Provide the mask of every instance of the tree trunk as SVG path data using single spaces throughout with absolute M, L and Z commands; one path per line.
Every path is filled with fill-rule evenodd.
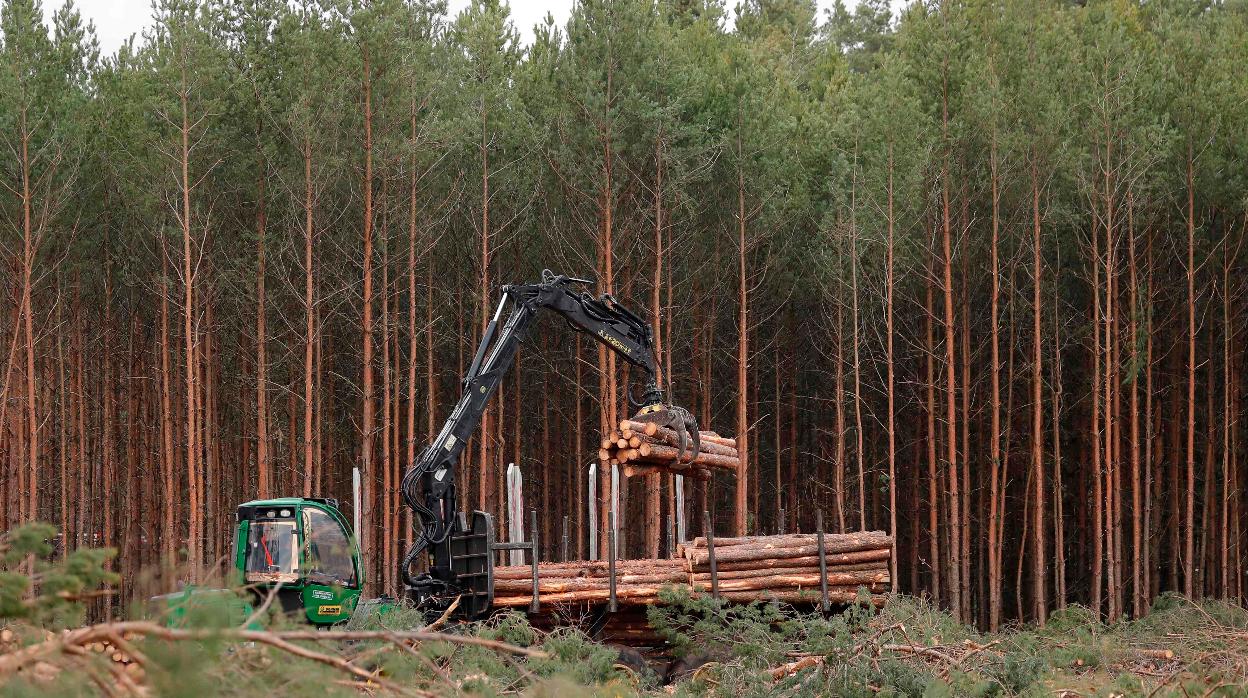
M 194 315 L 195 309 L 190 200 L 191 186 L 189 169 L 190 155 L 190 123 L 188 102 L 190 89 L 188 83 L 187 66 L 183 63 L 181 71 L 181 88 L 179 94 L 181 113 L 180 137 L 181 141 L 180 159 L 181 221 L 182 241 L 183 322 L 185 365 L 186 443 L 186 466 L 190 497 L 188 512 L 188 546 L 189 580 L 192 584 L 198 582 L 201 562 L 200 543 L 203 537 L 198 481 L 201 475 L 198 457 L 198 427 L 196 411 L 196 372 Z
M 858 483 L 859 507 L 859 530 L 867 530 L 866 513 L 867 508 L 863 450 L 864 446 L 862 411 L 861 366 L 859 344 L 859 311 L 857 261 L 858 254 L 856 220 L 856 170 L 855 172 L 854 185 L 851 191 L 850 226 L 851 289 L 853 348 L 854 400 L 855 422 L 855 449 Z
M 949 538 L 949 582 L 947 586 L 950 610 L 955 617 L 962 618 L 960 567 L 959 557 L 961 548 L 959 476 L 957 457 L 957 444 L 958 426 L 956 410 L 957 370 L 955 359 L 955 326 L 952 273 L 952 240 L 950 198 L 950 158 L 948 80 L 948 59 L 942 65 L 942 138 L 945 144 L 940 171 L 942 230 L 941 236 L 943 273 L 942 286 L 944 305 L 943 323 L 945 331 L 946 399 L 946 444 Z
M 374 484 L 378 474 L 374 470 L 375 411 L 373 364 L 374 360 L 373 325 L 373 143 L 372 68 L 369 50 L 366 45 L 363 49 L 362 79 L 364 135 L 363 205 L 362 239 L 363 253 L 362 312 L 361 332 L 362 350 L 362 408 L 361 429 L 362 513 L 361 524 L 363 528 L 361 556 L 365 570 L 374 573 L 376 569 Z M 369 581 L 367 594 L 376 594 L 377 581 Z M 369 579 L 374 579 L 375 574 L 370 574 Z
M 256 287 L 257 297 L 256 324 L 256 463 L 258 478 L 258 496 L 263 499 L 271 497 L 270 468 L 268 451 L 269 439 L 268 433 L 266 333 L 265 256 L 265 232 L 266 222 L 265 199 L 265 178 L 262 173 L 257 182 L 258 198 L 256 217 L 257 253 Z
M 1047 548 L 1045 542 L 1045 475 L 1043 455 L 1043 361 L 1041 323 L 1041 293 L 1043 277 L 1041 242 L 1040 193 L 1037 169 L 1033 162 L 1031 169 L 1033 233 L 1033 301 L 1032 432 L 1032 462 L 1034 474 L 1033 483 L 1034 487 L 1033 496 L 1035 503 L 1033 527 L 1035 538 L 1035 548 L 1033 552 L 1033 620 L 1041 625 L 1046 621 L 1048 607 L 1046 579 L 1047 565 Z
M 27 119 L 27 109 L 21 108 L 21 196 L 23 249 L 22 254 L 22 269 L 21 314 L 23 325 L 25 353 L 26 413 L 27 441 L 26 445 L 27 465 L 27 476 L 24 484 L 26 497 L 23 507 L 24 514 L 21 518 L 23 522 L 38 521 L 37 493 L 39 486 L 39 421 L 37 399 L 35 364 L 36 347 L 33 326 L 33 269 L 36 247 L 34 223 L 32 219 L 33 197 L 31 189 L 31 160 L 29 146 L 32 135 Z
M 939 466 L 937 452 L 938 438 L 936 420 L 935 353 L 933 312 L 934 253 L 930 259 L 925 277 L 925 376 L 927 429 L 928 483 L 929 567 L 931 571 L 931 596 L 938 605 L 942 598 L 939 523 Z
M 738 309 L 737 328 L 738 334 L 737 367 L 736 431 L 738 435 L 738 449 L 742 459 L 742 471 L 738 473 L 736 483 L 734 517 L 734 529 L 737 535 L 745 535 L 747 531 L 747 516 L 748 474 L 745 470 L 748 462 L 748 436 L 749 422 L 747 408 L 748 332 L 748 304 L 745 189 L 743 168 L 739 159 L 741 155 L 740 113 L 738 113 L 737 153 L 738 157 L 737 174 L 737 254 Z
M 1129 316 L 1127 333 L 1131 340 L 1131 364 L 1133 371 L 1131 376 L 1129 418 L 1130 442 L 1130 465 L 1132 489 L 1132 612 L 1137 619 L 1144 614 L 1145 597 L 1142 591 L 1142 550 L 1144 546 L 1142 523 L 1142 503 L 1140 459 L 1139 380 L 1139 359 L 1136 339 L 1138 332 L 1138 284 L 1134 222 L 1134 198 L 1130 188 L 1127 195 L 1127 231 L 1129 290 L 1128 294 Z
M 1187 146 L 1186 171 L 1187 206 L 1187 264 L 1186 268 L 1188 332 L 1187 397 L 1186 474 L 1185 490 L 1186 498 L 1184 529 L 1184 557 L 1183 561 L 1184 593 L 1188 598 L 1194 598 L 1195 546 L 1195 487 L 1196 367 L 1196 316 L 1195 271 L 1194 168 L 1192 145 L 1189 138 Z
M 304 359 L 303 466 L 304 478 L 303 491 L 305 497 L 311 497 L 315 487 L 314 466 L 314 351 L 316 340 L 314 268 L 314 252 L 315 236 L 313 206 L 312 154 L 310 137 L 305 136 L 302 145 L 304 185 L 304 252 L 303 256 L 304 276 Z
M 957 367 L 955 353 L 956 328 L 954 310 L 952 271 L 952 237 L 949 195 L 949 168 L 946 160 L 942 180 L 942 223 L 943 278 L 946 381 L 946 435 L 950 537 L 949 548 L 951 558 L 949 567 L 950 577 L 948 586 L 950 611 L 955 617 L 962 618 L 962 582 L 960 578 L 961 524 L 961 500 L 960 495 L 957 445 L 958 431 L 957 408 Z
M 891 141 L 888 145 L 887 231 L 886 263 L 886 359 L 889 503 L 889 533 L 892 540 L 890 552 L 891 593 L 899 593 L 897 508 L 896 435 L 894 335 L 894 227 L 893 145 Z M 917 593 L 917 588 L 912 588 L 910 593 Z M 917 517 L 917 509 L 911 514 Z M 918 541 L 911 541 L 914 546 Z
M 418 311 L 417 297 L 416 264 L 417 255 L 416 244 L 418 229 L 418 186 L 417 161 L 414 153 L 410 163 L 409 193 L 408 246 L 407 264 L 408 292 L 408 348 L 406 410 L 405 464 L 410 468 L 416 458 L 416 425 L 418 345 L 417 317 Z M 413 533 L 412 511 L 407 507 L 403 507 L 403 547 L 411 546 Z M 414 99 L 411 107 L 410 142 L 414 150 L 417 143 L 417 105 Z M 429 368 L 432 369 L 431 355 Z
M 1064 491 L 1062 483 L 1062 435 L 1061 422 L 1063 390 L 1062 380 L 1060 303 L 1059 292 L 1060 250 L 1052 275 L 1054 279 L 1053 288 L 1053 374 L 1051 392 L 1052 414 L 1053 470 L 1054 504 L 1053 513 L 1055 588 L 1057 609 L 1065 609 L 1067 601 L 1065 530 L 1064 525 Z
M 1090 434 L 1093 465 L 1093 497 L 1091 505 L 1093 516 L 1093 545 L 1091 602 L 1093 612 L 1099 617 L 1102 612 L 1103 569 L 1102 564 L 1104 553 L 1102 545 L 1105 531 L 1104 518 L 1104 502 L 1101 439 L 1101 407 L 1102 365 L 1101 334 L 1098 326 L 1101 318 L 1101 289 L 1100 278 L 1101 260 L 1099 244 L 1100 230 L 1096 224 L 1095 213 L 1091 229 L 1093 262 L 1093 306 L 1092 321 L 1094 377 L 1091 390 L 1092 396 L 1092 426 Z
M 835 385 L 834 399 L 836 443 L 834 485 L 836 504 L 838 533 L 847 532 L 845 482 L 847 445 L 846 441 L 844 370 L 844 355 L 843 306 L 838 301 L 836 308 L 835 330 L 836 334 L 835 347 Z
M 1001 413 L 999 315 L 1000 281 L 999 252 L 999 185 L 995 132 L 990 155 L 992 206 L 991 235 L 991 276 L 992 280 L 991 303 L 991 404 L 989 493 L 991 514 L 988 527 L 989 565 L 989 631 L 995 633 L 1000 626 L 1002 605 L 1002 547 L 997 536 L 1000 519 L 1005 513 L 997 508 L 1003 486 L 1000 470 L 1001 466 Z

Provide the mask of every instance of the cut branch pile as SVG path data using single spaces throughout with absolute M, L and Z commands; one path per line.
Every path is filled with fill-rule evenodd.
M 712 431 L 700 431 L 700 451 L 696 457 L 691 456 L 692 445 L 687 443 L 684 455 L 678 459 L 680 448 L 679 436 L 672 430 L 649 423 L 621 420 L 619 429 L 603 436 L 598 456 L 605 465 L 623 465 L 623 476 L 628 477 L 664 472 L 680 474 L 698 479 L 709 479 L 713 469 L 738 472 L 741 463 L 735 440 Z
M 718 595 L 727 601 L 744 602 L 773 599 L 790 602 L 818 602 L 822 596 L 818 538 L 815 533 L 714 539 Z M 861 586 L 871 592 L 873 604 L 882 605 L 890 579 L 888 568 L 891 538 L 882 531 L 824 535 L 824 554 L 829 603 L 837 604 L 853 603 Z M 659 590 L 667 586 L 688 586 L 694 597 L 711 593 L 710 548 L 701 536 L 678 547 L 676 559 L 621 560 L 616 562 L 615 595 L 619 605 L 646 605 L 658 603 Z M 608 561 L 576 561 L 538 564 L 538 594 L 540 603 L 605 603 L 610 599 L 610 577 Z M 524 608 L 532 599 L 532 571 L 530 565 L 495 567 L 495 606 Z
M 348 685 L 364 688 L 381 688 L 388 694 L 408 696 L 434 696 L 430 692 L 392 682 L 374 669 L 365 668 L 334 653 L 321 651 L 301 643 L 377 641 L 390 644 L 410 654 L 416 644 L 423 642 L 442 642 L 480 647 L 518 657 L 550 659 L 551 655 L 542 650 L 512 645 L 501 641 L 476 636 L 425 631 L 360 631 L 308 629 L 265 631 L 244 628 L 200 629 L 171 628 L 148 621 L 124 621 L 84 627 L 48 636 L 45 640 L 0 654 L 0 687 L 11 674 L 31 670 L 41 679 L 52 680 L 62 668 L 84 668 L 104 695 L 150 695 L 150 689 L 143 683 L 150 659 L 131 643 L 144 639 L 155 639 L 168 642 L 217 640 L 246 642 L 265 645 L 295 657 L 319 663 L 341 671 L 354 681 Z M 91 664 L 78 661 L 90 653 L 100 653 L 113 660 L 106 665 L 107 676 Z

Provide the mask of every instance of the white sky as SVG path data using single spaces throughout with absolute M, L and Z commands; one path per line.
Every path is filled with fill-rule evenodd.
M 142 31 L 151 24 L 152 18 L 151 0 L 77 0 L 76 4 L 84 18 L 94 23 L 102 52 L 106 55 L 114 53 L 132 33 L 140 41 Z M 574 0 L 510 0 L 513 21 L 527 44 L 533 38 L 532 27 L 541 21 L 548 11 L 552 13 L 557 24 L 561 25 L 567 20 Z M 468 4 L 468 0 L 448 0 L 449 12 L 452 17 Z M 45 13 L 50 17 L 54 9 L 62 5 L 62 0 L 44 0 Z M 821 22 L 825 10 L 832 5 L 832 0 L 817 0 Z M 903 0 L 891 0 L 894 8 L 904 4 Z

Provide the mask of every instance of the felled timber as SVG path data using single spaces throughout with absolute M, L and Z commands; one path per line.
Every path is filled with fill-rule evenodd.
M 716 539 L 710 544 L 700 537 L 679 546 L 676 558 L 614 561 L 614 577 L 610 561 L 586 561 L 538 564 L 538 604 L 604 604 L 614 599 L 615 605 L 636 607 L 660 603 L 660 592 L 669 587 L 685 588 L 693 597 L 709 595 L 733 602 L 776 600 L 794 603 L 850 604 L 863 592 L 872 604 L 882 605 L 890 582 L 888 566 L 891 538 L 880 531 L 822 535 L 799 534 Z M 531 565 L 495 567 L 495 605 L 501 607 L 529 607 L 534 597 Z M 708 565 L 713 547 L 716 566 Z
M 624 477 L 648 476 L 663 473 L 679 474 L 706 481 L 717 470 L 737 472 L 741 469 L 741 459 L 734 439 L 709 431 L 699 431 L 699 453 L 695 456 L 692 452 L 692 439 L 687 439 L 683 455 L 679 436 L 675 431 L 652 424 L 623 419 L 619 429 L 603 435 L 598 453 L 599 460 L 606 465 L 622 465 Z

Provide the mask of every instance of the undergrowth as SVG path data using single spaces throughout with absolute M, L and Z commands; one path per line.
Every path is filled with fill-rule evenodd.
M 94 647 L 110 625 L 75 629 L 87 604 L 116 580 L 106 569 L 108 551 L 84 551 L 63 560 L 51 560 L 51 528 L 35 526 L 0 536 L 0 696 L 93 696 L 412 695 L 547 696 L 596 695 L 916 697 L 1041 696 L 1248 697 L 1248 610 L 1228 603 L 1163 594 L 1143 618 L 1106 624 L 1086 607 L 1072 605 L 1053 613 L 1044 625 L 1015 626 L 991 635 L 962 624 L 924 599 L 898 595 L 876 610 L 865 593 L 859 603 L 827 616 L 778 603 L 726 605 L 671 588 L 662 592 L 663 605 L 648 608 L 648 620 L 667 642 L 646 669 L 574 627 L 540 631 L 520 612 L 506 612 L 477 623 L 444 625 L 437 639 L 402 639 L 402 634 L 427 628 L 427 616 L 406 605 L 382 614 L 361 614 L 341 628 L 357 636 L 290 640 L 286 647 L 243 637 L 237 618 L 226 623 L 207 606 L 183 620 L 204 633 L 193 637 L 161 636 L 162 618 L 147 626 L 122 625 L 103 653 Z M 265 628 L 264 637 L 284 637 L 307 629 L 272 609 L 252 624 Z M 464 637 L 480 638 L 487 646 L 464 643 Z

